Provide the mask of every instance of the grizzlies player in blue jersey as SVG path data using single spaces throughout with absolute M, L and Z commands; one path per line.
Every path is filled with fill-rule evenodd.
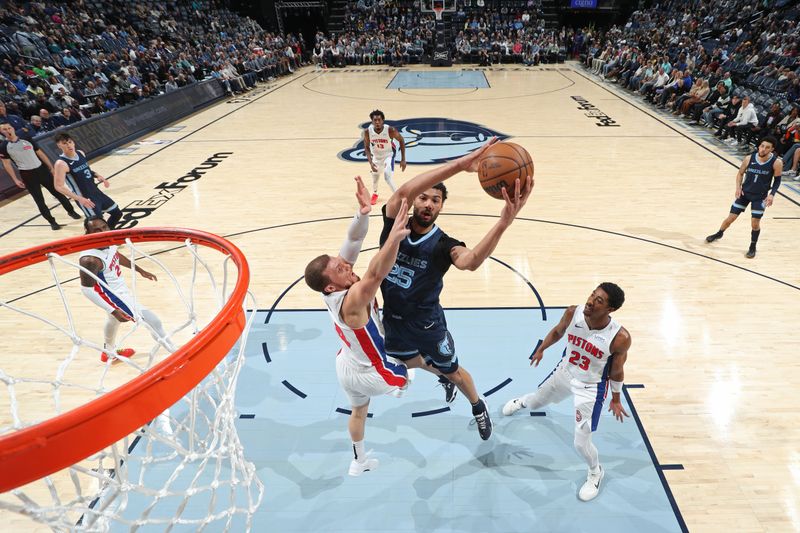
M 757 150 L 743 159 L 736 177 L 735 199 L 731 207 L 729 215 L 722 223 L 718 232 L 706 237 L 706 241 L 710 243 L 721 238 L 726 230 L 750 204 L 751 208 L 751 243 L 746 254 L 746 258 L 754 258 L 756 254 L 756 247 L 760 232 L 760 221 L 766 208 L 773 204 L 774 197 L 780 187 L 783 162 L 774 152 L 777 142 L 775 138 L 768 136 L 761 140 Z
M 528 177 L 524 189 L 517 179 L 514 191 L 503 191 L 505 204 L 498 222 L 473 249 L 467 248 L 464 243 L 445 234 L 435 223 L 447 196 L 447 190 L 442 182 L 461 171 L 476 172 L 483 151 L 497 140 L 493 139 L 482 147 L 469 154 L 416 177 L 401 186 L 390 198 L 383 208 L 384 226 L 380 240 L 381 246 L 385 242 L 397 217 L 407 217 L 407 213 L 399 211 L 403 198 L 408 198 L 413 207 L 413 213 L 407 222 L 412 234 L 401 241 L 396 263 L 381 285 L 384 302 L 385 349 L 387 354 L 406 363 L 409 368 L 424 368 L 436 374 L 443 374 L 447 402 L 453 401 L 456 386 L 470 401 L 480 436 L 484 441 L 491 436 L 492 426 L 485 400 L 479 396 L 471 375 L 459 364 L 453 339 L 449 332 L 439 297 L 443 287 L 443 277 L 451 265 L 461 270 L 475 270 L 488 258 L 529 197 L 533 186 L 532 178 Z
M 54 166 L 54 179 L 56 189 L 69 198 L 77 202 L 87 219 L 99 217 L 104 213 L 109 213 L 107 223 L 110 229 L 114 229 L 122 216 L 122 212 L 115 202 L 101 191 L 96 184 L 95 179 L 99 180 L 107 189 L 110 183 L 102 176 L 91 170 L 87 159 L 82 151 L 76 150 L 74 141 L 68 133 L 60 133 L 55 138 L 56 144 L 62 151 Z

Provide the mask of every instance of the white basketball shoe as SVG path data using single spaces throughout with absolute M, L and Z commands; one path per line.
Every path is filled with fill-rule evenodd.
M 503 407 L 502 412 L 504 416 L 511 416 L 516 412 L 524 408 L 521 398 L 514 398 L 506 403 Z
M 601 465 L 597 473 L 590 472 L 589 470 L 586 481 L 580 490 L 578 496 L 581 501 L 589 501 L 595 498 L 599 493 L 601 483 L 604 476 L 604 471 Z
M 366 457 L 362 463 L 354 459 L 352 460 L 348 471 L 349 475 L 355 477 L 359 476 L 365 472 L 376 469 L 379 465 L 379 461 L 374 458 Z

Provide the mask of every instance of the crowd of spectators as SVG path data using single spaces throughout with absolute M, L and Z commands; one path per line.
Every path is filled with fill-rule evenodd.
M 436 21 L 432 13 L 422 12 L 416 0 L 356 0 L 348 3 L 345 9 L 342 34 L 328 36 L 318 33 L 311 60 L 321 68 L 341 67 L 351 65 L 386 64 L 396 66 L 424 61 L 430 57 L 435 46 Z M 563 33 L 545 30 L 544 21 L 541 17 L 541 0 L 509 0 L 499 5 L 485 6 L 483 0 L 458 0 L 453 4 L 457 7 L 445 16 L 453 32 L 446 44 L 456 61 L 486 65 L 501 63 L 525 63 L 529 65 L 563 60 L 566 52 L 563 43 Z
M 542 62 L 553 63 L 563 58 L 565 51 L 558 32 L 545 30 L 545 23 L 541 15 L 541 0 L 528 0 L 523 2 L 507 2 L 503 6 L 478 11 L 468 10 L 460 5 L 454 19 L 459 29 L 455 39 L 456 58 L 465 63 L 477 63 L 484 66 L 503 63 L 524 63 L 528 65 L 536 65 Z
M 343 32 L 338 35 L 327 36 L 321 32 L 316 35 L 314 48 L 311 55 L 312 62 L 320 68 L 342 67 L 349 65 L 378 65 L 382 64 L 398 66 L 410 63 L 419 63 L 425 54 L 429 54 L 434 42 L 434 29 L 435 24 L 433 15 L 422 13 L 414 1 L 376 0 L 359 0 L 347 4 L 344 15 Z
M 0 120 L 10 121 L 24 139 L 137 101 L 172 91 L 210 77 L 218 78 L 230 93 L 246 92 L 259 81 L 289 73 L 302 63 L 303 47 L 301 39 L 263 31 L 257 23 L 226 9 L 215 0 L 124 1 L 120 0 L 76 0 L 65 2 L 52 0 L 44 2 L 6 2 L 0 17 Z
M 605 33 L 587 29 L 574 32 L 569 39 L 571 52 L 580 55 L 586 67 L 610 83 L 615 83 L 648 101 L 654 106 L 713 131 L 720 141 L 744 151 L 752 151 L 756 143 L 768 135 L 778 140 L 777 152 L 784 158 L 784 174 L 797 180 L 800 157 L 800 59 L 798 49 L 800 42 L 800 9 L 784 0 L 769 0 L 757 4 L 741 0 L 696 0 L 692 2 L 671 1 L 646 10 L 636 11 L 624 27 L 613 27 Z

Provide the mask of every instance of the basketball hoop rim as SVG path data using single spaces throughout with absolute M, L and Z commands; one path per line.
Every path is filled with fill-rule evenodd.
M 73 237 L 29 248 L 0 258 L 0 275 L 47 260 L 47 254 L 57 252 L 65 256 L 88 249 L 123 243 L 127 238 L 134 242 L 182 242 L 189 238 L 195 244 L 206 246 L 230 256 L 238 270 L 238 278 L 229 298 L 215 318 L 191 339 L 163 361 L 108 393 L 67 412 L 0 438 L 0 494 L 72 465 L 129 435 L 152 420 L 191 390 L 224 358 L 240 337 L 246 322 L 243 304 L 248 290 L 250 277 L 249 266 L 243 253 L 232 243 L 220 236 L 199 230 L 161 227 L 110 231 Z

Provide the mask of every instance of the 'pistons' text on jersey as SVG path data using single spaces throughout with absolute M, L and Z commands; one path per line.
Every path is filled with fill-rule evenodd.
M 577 306 L 574 313 L 572 320 L 566 330 L 567 345 L 566 350 L 567 361 L 561 362 L 566 364 L 573 378 L 584 383 L 597 383 L 606 381 L 611 364 L 611 343 L 621 328 L 620 324 L 612 318 L 603 329 L 590 330 L 583 314 L 583 306 Z

